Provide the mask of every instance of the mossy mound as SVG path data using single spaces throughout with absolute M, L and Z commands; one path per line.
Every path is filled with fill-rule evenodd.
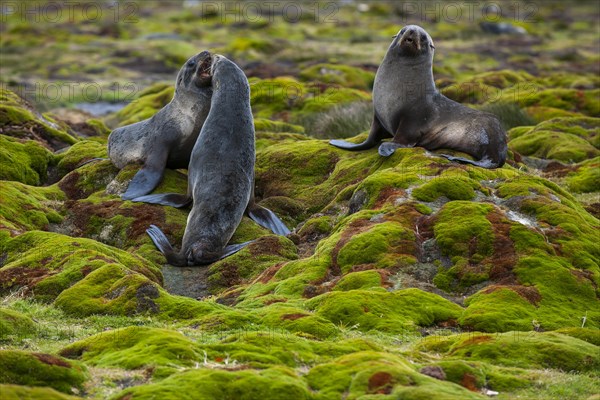
M 59 171 L 62 176 L 78 167 L 86 162 L 96 158 L 107 158 L 107 146 L 105 140 L 84 140 L 73 145 L 64 153 L 60 155 L 60 160 L 58 164 Z
M 81 399 L 80 397 L 76 397 L 59 392 L 51 388 L 43 387 L 32 387 L 16 385 L 0 384 L 0 392 L 5 400 L 41 399 L 48 400 L 70 400 Z
M 312 299 L 307 303 L 308 308 L 336 324 L 342 324 L 346 326 L 354 326 L 362 331 L 368 332 L 372 330 L 399 333 L 412 329 L 416 325 L 427 326 L 457 318 L 462 311 L 460 307 L 439 296 L 416 289 L 406 289 L 391 293 L 377 290 L 353 290 L 341 292 L 331 292 Z
M 54 160 L 53 154 L 36 141 L 30 140 L 21 141 L 4 135 L 0 135 L 0 180 L 15 181 L 30 185 L 39 185 L 47 179 L 47 170 L 49 165 L 53 164 Z
M 369 100 L 370 96 L 366 91 L 342 87 L 328 86 L 324 87 L 315 83 L 303 83 L 291 77 L 277 77 L 279 78 L 261 80 L 253 77 L 249 80 L 251 88 L 251 102 L 253 110 L 255 116 L 268 119 L 278 116 L 285 121 L 298 121 L 310 114 L 314 113 L 323 112 L 338 105 L 364 100 Z
M 28 139 L 37 141 L 48 149 L 53 150 L 61 149 L 79 141 L 54 122 L 50 120 L 50 117 L 44 116 L 33 109 L 28 103 L 13 92 L 5 89 L 0 89 L 0 126 L 3 135 L 10 136 L 19 139 L 24 140 Z M 39 149 L 32 151 L 40 153 Z
M 444 337 L 435 336 L 423 339 L 419 345 L 420 349 L 447 355 L 453 358 L 488 362 L 509 367 L 534 368 L 552 368 L 567 371 L 577 371 L 581 372 L 597 370 L 600 360 L 598 346 L 592 344 L 576 338 L 553 332 L 520 332 L 516 331 L 499 334 L 483 334 L 475 332 Z
M 558 118 L 543 122 L 534 127 L 528 128 L 515 128 L 509 132 L 509 147 L 523 155 L 556 160 L 570 163 L 583 161 L 600 155 L 600 118 Z
M 66 289 L 74 290 L 74 284 L 90 274 L 94 270 L 107 266 L 113 266 L 122 268 L 130 273 L 136 272 L 157 282 L 161 282 L 162 277 L 156 265 L 138 256 L 133 255 L 121 250 L 104 245 L 89 239 L 77 239 L 55 233 L 35 231 L 30 231 L 7 241 L 2 248 L 2 253 L 5 257 L 0 272 L 2 284 L 1 291 L 6 293 L 23 287 L 38 299 L 44 301 L 52 301 Z M 88 292 L 85 296 L 93 296 L 94 292 Z M 75 298 L 75 305 L 82 306 L 83 302 L 79 304 Z
M 158 383 L 128 389 L 115 396 L 114 400 L 133 399 L 152 399 L 158 396 L 163 399 L 188 399 L 217 398 L 254 399 L 258 398 L 281 399 L 311 399 L 310 391 L 292 370 L 282 367 L 275 367 L 262 370 L 248 370 L 232 371 L 213 369 L 190 370 L 172 376 Z
M 70 394 L 74 393 L 74 390 L 81 389 L 87 377 L 85 370 L 78 363 L 66 360 L 60 357 L 42 353 L 31 353 L 23 351 L 9 350 L 0 350 L 0 383 L 5 384 L 13 384 L 27 386 L 43 386 L 50 387 L 64 393 Z
M 30 336 L 35 332 L 36 326 L 33 320 L 27 316 L 14 310 L 2 307 L 0 310 L 0 342 L 8 340 L 19 339 Z
M 595 157 L 595 158 L 584 161 L 578 164 L 576 170 L 568 173 L 565 180 L 570 190 L 575 193 L 591 193 L 600 191 L 600 157 Z
M 172 84 L 162 83 L 156 83 L 142 91 L 137 95 L 136 99 L 118 112 L 108 121 L 111 126 L 123 126 L 142 121 L 153 116 L 158 111 L 170 102 L 173 97 L 175 89 Z
M 35 187 L 22 184 L 18 182 L 4 181 L 0 181 L 0 191 L 2 194 L 0 197 L 0 232 L 4 232 L 6 236 L 13 236 L 28 230 L 41 229 L 47 229 L 50 223 L 59 223 L 62 219 L 60 212 L 60 202 L 66 198 L 64 194 L 57 186 L 41 187 Z
M 360 68 L 345 65 L 323 64 L 318 64 L 310 67 L 306 68 L 300 72 L 300 78 L 305 81 L 318 81 L 330 84 L 337 84 L 343 86 L 357 89 L 368 90 L 372 88 L 373 82 L 376 75 L 372 72 L 366 71 Z
M 444 382 L 416 372 L 408 361 L 398 356 L 386 353 L 370 352 L 357 352 L 350 355 L 340 357 L 332 362 L 319 365 L 311 369 L 306 377 L 310 386 L 318 394 L 317 398 L 334 399 L 344 396 L 348 398 L 368 398 L 391 397 L 407 399 L 437 398 L 442 399 L 481 399 L 479 395 L 459 386 L 448 382 Z

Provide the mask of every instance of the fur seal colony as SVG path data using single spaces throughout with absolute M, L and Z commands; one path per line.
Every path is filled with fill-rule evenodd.
M 390 156 L 398 148 L 419 146 L 428 150 L 449 149 L 464 152 L 474 157 L 477 161 L 446 155 L 441 155 L 452 161 L 467 163 L 486 168 L 498 168 L 504 164 L 507 152 L 507 136 L 496 117 L 492 114 L 472 109 L 445 97 L 435 87 L 432 69 L 434 46 L 432 39 L 424 29 L 415 25 L 410 25 L 403 28 L 394 38 L 376 74 L 373 91 L 374 118 L 368 138 L 362 143 L 356 144 L 341 140 L 331 140 L 330 144 L 343 149 L 355 151 L 369 149 L 381 143 L 383 139 L 393 137 L 391 141 L 382 143 L 379 147 L 379 155 Z

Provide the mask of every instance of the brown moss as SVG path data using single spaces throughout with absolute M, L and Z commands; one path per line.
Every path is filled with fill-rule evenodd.
M 269 282 L 279 270 L 283 267 L 284 263 L 278 263 L 264 270 L 256 279 L 253 283 L 257 283 L 257 282 L 265 284 Z
M 54 366 L 58 366 L 67 368 L 71 368 L 71 365 L 65 361 L 59 358 L 49 354 L 39 353 L 33 353 L 32 355 L 37 358 L 40 362 L 50 365 Z
M 390 394 L 393 387 L 393 377 L 390 373 L 381 371 L 377 372 L 370 377 L 368 383 L 368 390 L 370 393 L 385 394 Z
M 490 261 L 484 259 L 484 263 L 489 262 L 492 266 L 489 272 L 489 278 L 495 282 L 503 284 L 516 283 L 516 278 L 512 270 L 517 262 L 517 257 L 513 242 L 510 238 L 511 223 L 501 214 L 496 209 L 486 216 L 492 225 L 492 229 L 494 233 L 493 250 L 493 254 Z
M 3 292 L 7 288 L 24 288 L 25 292 L 24 294 L 29 294 L 30 288 L 35 286 L 39 282 L 55 274 L 52 272 L 42 267 L 38 268 L 18 267 L 0 270 L 0 282 L 3 282 L 0 286 L 0 292 Z
M 509 286 L 503 285 L 491 285 L 485 288 L 481 293 L 489 294 L 502 289 L 507 289 L 513 291 L 534 306 L 538 306 L 539 302 L 541 301 L 542 297 L 537 288 L 533 286 L 526 286 L 514 284 Z
M 467 389 L 474 392 L 478 392 L 479 388 L 477 386 L 477 379 L 473 374 L 466 372 L 463 376 L 461 380 L 460 384 Z

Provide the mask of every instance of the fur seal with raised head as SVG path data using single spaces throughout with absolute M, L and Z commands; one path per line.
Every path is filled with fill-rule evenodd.
M 109 158 L 116 167 L 122 168 L 131 163 L 139 163 L 143 164 L 130 183 L 121 199 L 128 200 L 150 193 L 160 183 L 166 167 L 175 169 L 188 167 L 191 151 L 209 111 L 212 92 L 210 69 L 212 57 L 208 51 L 204 51 L 188 59 L 177 75 L 175 95 L 172 100 L 151 118 L 129 125 L 115 129 L 110 135 L 108 141 L 108 150 Z
M 432 70 L 434 47 L 432 39 L 424 29 L 415 25 L 410 25 L 403 28 L 394 38 L 376 74 L 373 91 L 374 118 L 368 138 L 362 143 L 356 144 L 341 140 L 333 140 L 329 143 L 344 150 L 362 150 L 372 148 L 386 138 L 393 137 L 392 141 L 382 143 L 379 148 L 379 155 L 389 156 L 398 148 L 419 146 L 428 150 L 449 149 L 460 151 L 473 156 L 477 161 L 446 155 L 442 155 L 450 160 L 471 164 L 486 168 L 499 168 L 505 163 L 507 149 L 507 137 L 497 118 L 492 114 L 472 109 L 447 98 L 436 90 Z
M 254 204 L 253 195 L 255 155 L 255 136 L 253 118 L 250 105 L 250 89 L 248 81 L 242 70 L 234 63 L 221 55 L 214 55 L 211 69 L 213 92 L 210 111 L 192 151 L 188 172 L 188 194 L 156 194 L 142 197 L 134 200 L 179 206 L 183 206 L 191 202 L 193 206 L 187 220 L 187 224 L 180 251 L 176 253 L 163 233 L 158 227 L 152 225 L 147 232 L 157 247 L 166 257 L 169 263 L 176 266 L 197 265 L 208 264 L 234 253 L 249 243 L 227 245 L 246 211 L 254 218 L 265 219 L 283 226 L 278 228 L 290 232 L 276 216 L 276 221 L 269 220 L 275 215 L 270 211 Z

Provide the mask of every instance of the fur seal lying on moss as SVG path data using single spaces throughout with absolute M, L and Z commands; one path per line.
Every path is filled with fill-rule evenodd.
M 499 168 L 505 163 L 507 149 L 507 137 L 498 120 L 494 115 L 469 108 L 449 99 L 438 92 L 435 86 L 432 70 L 434 47 L 432 39 L 424 29 L 415 25 L 410 25 L 403 28 L 394 38 L 375 77 L 373 92 L 374 118 L 368 138 L 363 143 L 355 144 L 342 140 L 333 140 L 329 143 L 340 148 L 354 151 L 368 149 L 380 143 L 384 138 L 393 137 L 392 141 L 382 143 L 379 148 L 379 155 L 390 156 L 398 148 L 419 146 L 428 150 L 449 149 L 460 151 L 472 156 L 478 161 L 473 161 L 465 158 L 442 155 L 450 160 L 471 164 L 486 168 Z
M 131 163 L 143 163 L 142 167 L 133 178 L 122 198 L 128 200 L 150 193 L 161 181 L 165 168 L 187 168 L 190 161 L 190 154 L 209 111 L 212 92 L 210 69 L 212 57 L 208 51 L 203 51 L 189 59 L 178 73 L 174 98 L 152 117 L 143 121 L 115 129 L 110 135 L 108 141 L 108 150 L 109 158 L 116 167 L 122 168 Z
M 253 195 L 255 152 L 255 136 L 253 118 L 250 106 L 250 88 L 247 78 L 238 66 L 223 56 L 214 55 L 211 70 L 213 90 L 210 111 L 192 151 L 188 172 L 188 194 L 157 194 L 141 197 L 134 200 L 179 206 L 183 206 L 193 201 L 193 206 L 188 218 L 181 249 L 176 253 L 161 230 L 153 224 L 147 231 L 156 246 L 166 257 L 170 264 L 177 266 L 208 264 L 238 251 L 249 243 L 227 245 L 240 222 L 245 211 L 262 225 L 267 225 L 273 230 L 285 234 L 289 232 L 283 223 L 270 211 L 255 204 Z

